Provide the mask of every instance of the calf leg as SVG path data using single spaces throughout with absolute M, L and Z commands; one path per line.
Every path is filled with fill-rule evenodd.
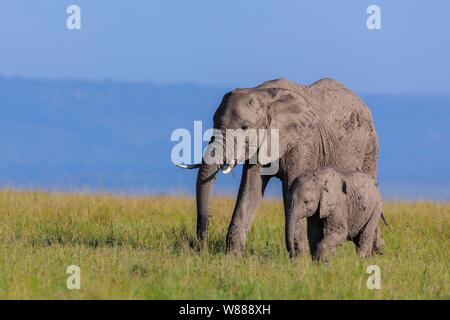
M 379 220 L 381 216 L 381 211 L 378 205 L 373 211 L 371 217 L 361 231 L 359 236 L 359 240 L 357 244 L 357 254 L 361 257 L 367 257 L 372 255 L 374 250 L 375 245 L 376 246 L 381 244 L 376 242 L 381 238 L 379 231 Z
M 377 227 L 375 231 L 375 237 L 373 247 L 373 251 L 378 254 L 383 254 L 384 241 L 381 235 L 381 232 L 380 227 L 378 224 Z
M 347 240 L 348 234 L 347 223 L 343 216 L 339 215 L 334 215 L 336 216 L 331 216 L 325 220 L 325 230 L 325 234 L 322 240 L 318 243 L 313 257 L 316 260 L 322 261 L 326 261 L 328 257 L 334 254 L 336 247 L 342 244 Z

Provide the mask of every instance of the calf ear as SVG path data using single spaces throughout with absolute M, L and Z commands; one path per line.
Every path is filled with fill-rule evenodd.
M 342 201 L 344 196 L 347 192 L 347 185 L 343 179 L 336 177 L 332 179 L 325 181 L 325 185 L 322 189 L 320 199 L 320 218 L 325 218 L 337 210 L 343 205 Z

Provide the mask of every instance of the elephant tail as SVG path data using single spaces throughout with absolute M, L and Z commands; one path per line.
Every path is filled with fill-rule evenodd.
M 386 219 L 384 212 L 382 212 L 381 215 L 381 217 L 384 223 L 388 229 L 392 232 L 392 230 L 389 225 Z

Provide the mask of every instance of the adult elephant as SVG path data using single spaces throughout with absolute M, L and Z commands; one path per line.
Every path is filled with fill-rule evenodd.
M 376 178 L 378 151 L 378 139 L 370 111 L 364 102 L 353 92 L 333 79 L 322 79 L 308 86 L 297 84 L 285 79 L 278 79 L 265 82 L 257 87 L 244 89 L 236 89 L 226 94 L 214 115 L 214 128 L 223 132 L 227 129 L 279 129 L 279 146 L 278 171 L 272 175 L 263 175 L 261 171 L 264 164 L 245 161 L 238 195 L 227 236 L 227 250 L 239 254 L 243 250 L 248 230 L 268 182 L 274 176 L 282 181 L 283 200 L 286 218 L 286 226 L 289 219 L 287 210 L 289 189 L 294 179 L 300 174 L 320 167 L 347 168 L 357 169 Z M 223 140 L 212 138 L 207 148 L 198 172 L 196 184 L 197 218 L 197 237 L 206 243 L 211 188 L 218 170 L 227 164 L 228 170 L 240 159 L 228 159 L 225 155 L 222 162 L 212 163 L 204 159 L 227 144 L 236 142 L 225 135 Z M 314 217 L 306 225 L 304 221 L 298 225 L 300 237 L 295 240 L 295 244 L 286 243 L 291 255 L 307 252 L 309 243 L 317 243 L 313 238 L 322 222 Z

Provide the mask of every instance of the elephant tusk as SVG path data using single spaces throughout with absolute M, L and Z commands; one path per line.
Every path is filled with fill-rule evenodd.
M 196 169 L 201 167 L 201 164 L 176 164 L 177 167 L 184 169 Z
M 227 174 L 228 174 L 232 171 L 236 164 L 236 161 L 234 160 L 229 164 L 225 164 L 222 168 L 222 173 Z

